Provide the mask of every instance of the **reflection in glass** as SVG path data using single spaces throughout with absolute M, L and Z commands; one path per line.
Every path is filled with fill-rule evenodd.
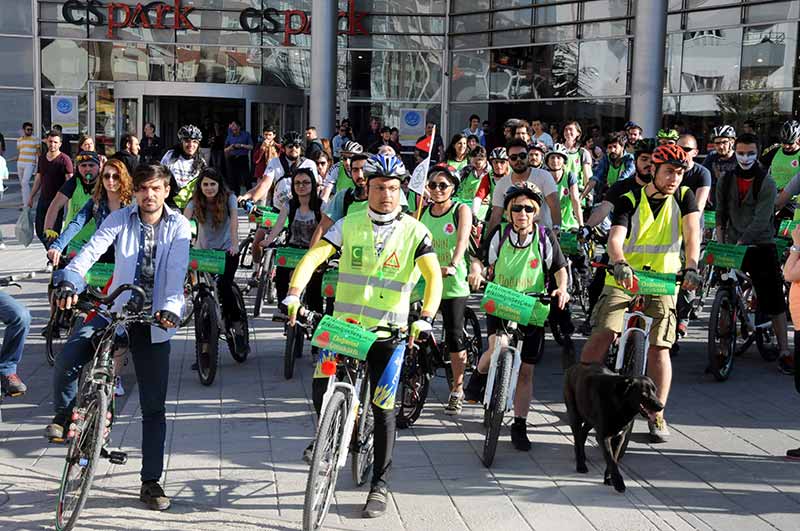
M 464 35 L 458 36 L 454 36 L 450 38 L 450 46 L 454 49 L 461 49 L 484 48 L 489 46 L 489 33 L 479 33 L 477 34 Z
M 581 42 L 580 49 L 578 84 L 579 94 L 585 96 L 625 96 L 627 87 L 627 76 L 629 43 L 628 39 L 613 39 L 615 40 Z
M 62 39 L 48 41 L 43 39 L 41 45 L 42 88 L 69 89 L 85 89 L 88 77 L 88 53 L 84 47 L 85 43 Z
M 578 96 L 578 50 L 577 43 L 562 44 L 519 48 L 511 48 L 492 50 L 492 61 L 489 86 L 491 99 L 519 99 Z
M 559 42 L 576 38 L 576 25 L 561 25 L 557 26 L 536 28 L 534 31 L 534 42 L 540 43 L 553 42 Z
M 111 81 L 128 80 L 148 80 L 148 65 L 149 59 L 147 45 L 141 43 L 137 44 L 112 42 L 87 42 L 83 45 L 89 49 L 89 75 L 91 80 L 107 80 Z
M 455 13 L 475 11 L 487 11 L 490 7 L 490 0 L 452 0 L 452 12 Z
M 453 101 L 481 100 L 489 99 L 489 84 L 488 77 L 491 59 L 489 50 L 479 50 L 467 52 L 456 52 L 452 54 L 450 82 L 450 96 Z
M 611 21 L 586 23 L 582 25 L 582 34 L 583 38 L 595 38 L 602 37 L 621 36 L 627 34 L 628 21 L 624 20 L 617 21 Z
M 175 66 L 175 59 L 176 55 L 175 46 L 155 45 L 148 45 L 148 80 L 153 81 L 171 81 L 175 80 L 176 67 Z
M 31 35 L 32 31 L 32 8 L 31 3 L 27 1 L 11 0 L 0 0 L 0 13 L 3 13 L 0 17 L 0 33 L 9 34 Z
M 493 29 L 508 29 L 524 27 L 532 24 L 532 9 L 520 9 L 519 10 L 507 11 L 500 11 L 493 14 Z
M 53 126 L 51 111 L 51 98 L 54 96 L 73 95 L 78 97 L 79 123 L 79 134 L 84 134 L 88 133 L 88 110 L 87 95 L 86 91 L 79 92 L 67 91 L 43 91 L 41 105 L 41 121 L 43 133 L 50 130 Z M 77 139 L 77 135 L 68 135 L 68 140 L 71 140 L 72 153 L 75 153 Z M 31 121 L 32 113 L 25 120 Z
M 531 29 L 523 29 L 521 30 L 515 30 L 495 31 L 492 35 L 492 45 L 495 46 L 522 44 L 527 44 L 531 42 Z
M 0 92 L 0 107 L 3 111 L 0 115 L 0 132 L 5 136 L 8 146 L 10 138 L 16 138 L 21 136 L 21 124 L 26 121 L 33 121 L 33 90 L 22 90 L 2 89 Z M 13 155 L 7 153 L 5 156 L 8 162 Z
M 177 46 L 176 81 L 191 81 L 207 83 L 255 84 L 260 83 L 261 66 L 261 50 L 257 48 L 237 48 L 225 47 Z
M 350 60 L 351 96 L 356 97 L 369 97 L 375 99 L 393 99 L 411 101 L 418 101 L 439 98 L 442 80 L 441 57 L 440 53 L 426 52 L 350 51 Z
M 795 57 L 797 53 L 797 23 L 780 24 L 748 27 L 744 30 L 742 49 L 741 89 L 767 88 L 783 88 L 792 86 L 797 64 Z
M 684 32 L 683 37 L 683 50 L 681 92 L 694 92 L 728 90 L 737 90 L 739 86 L 739 63 L 742 35 L 742 28 L 732 29 L 714 29 Z
M 681 64 L 683 40 L 683 34 L 677 33 L 668 35 L 666 41 L 665 64 L 666 73 L 664 91 L 667 92 L 679 92 L 681 79 Z
M 306 89 L 310 87 L 310 50 L 290 49 L 282 49 L 263 49 L 263 68 L 262 72 L 263 80 L 262 85 L 275 86 Z
M 728 8 L 726 9 L 715 9 L 704 11 L 696 11 L 686 15 L 686 29 L 703 28 L 717 28 L 722 26 L 735 25 L 740 24 L 741 8 Z
M 461 33 L 485 31 L 489 29 L 488 27 L 490 19 L 486 14 L 477 14 L 473 15 L 454 16 L 450 18 L 450 26 L 449 28 L 451 33 Z
M 777 1 L 755 5 L 746 8 L 745 22 L 752 23 L 775 21 L 784 21 L 788 19 L 794 19 L 800 17 L 800 3 L 795 0 Z
M 0 85 L 25 87 L 29 87 L 33 86 L 33 78 L 34 74 L 33 69 L 33 39 L 26 37 L 0 37 L 0 81 Z M 4 15 L 0 15 L 0 19 Z
M 627 16 L 628 12 L 628 0 L 595 0 L 586 2 L 583 4 L 583 20 L 623 17 Z

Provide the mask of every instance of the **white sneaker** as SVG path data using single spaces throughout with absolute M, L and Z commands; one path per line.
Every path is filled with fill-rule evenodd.
M 122 379 L 121 376 L 115 376 L 114 381 L 114 395 L 117 397 L 123 396 L 125 395 L 125 391 L 122 383 Z

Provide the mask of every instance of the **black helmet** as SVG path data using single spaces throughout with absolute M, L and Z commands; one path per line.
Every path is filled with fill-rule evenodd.
M 431 167 L 428 173 L 428 181 L 435 175 L 441 173 L 445 174 L 446 178 L 450 181 L 454 189 L 453 194 L 457 193 L 461 180 L 459 173 L 454 167 L 444 163 L 440 163 Z
M 298 132 L 294 131 L 289 132 L 285 133 L 282 139 L 282 144 L 285 149 L 288 146 L 293 145 L 302 146 L 304 142 L 303 143 L 303 138 Z
M 504 197 L 503 208 L 505 210 L 513 199 L 520 196 L 525 196 L 534 201 L 540 209 L 544 201 L 544 198 L 539 188 L 531 182 L 527 181 L 511 186 L 507 191 Z
M 635 158 L 638 158 L 641 154 L 645 153 L 652 154 L 655 149 L 658 145 L 657 139 L 653 138 L 642 138 L 637 141 L 634 147 Z

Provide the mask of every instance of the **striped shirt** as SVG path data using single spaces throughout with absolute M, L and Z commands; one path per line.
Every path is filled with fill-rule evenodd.
M 37 162 L 39 147 L 39 141 L 36 137 L 30 136 L 24 136 L 17 139 L 18 159 L 18 163 L 27 163 L 34 164 Z

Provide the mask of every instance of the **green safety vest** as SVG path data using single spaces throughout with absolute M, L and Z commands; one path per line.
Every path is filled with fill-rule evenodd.
M 494 282 L 504 287 L 523 293 L 543 293 L 545 289 L 545 276 L 540 249 L 539 225 L 533 224 L 534 236 L 531 243 L 523 248 L 515 247 L 507 238 L 501 244 L 497 260 L 494 265 Z M 537 299 L 534 311 L 532 315 L 537 314 L 536 308 L 546 306 Z M 505 234 L 505 228 L 501 228 L 501 234 Z
M 425 226 L 408 215 L 402 215 L 396 220 L 395 230 L 384 244 L 382 254 L 377 256 L 372 223 L 365 210 L 348 214 L 344 219 L 342 230 L 343 238 L 333 317 L 343 320 L 355 320 L 364 328 L 389 325 L 407 326 L 411 292 L 420 276 L 414 257 L 417 247 L 429 233 Z
M 434 216 L 430 211 L 430 207 L 424 209 L 420 221 L 431 231 L 433 246 L 439 262 L 442 267 L 450 264 L 458 241 L 458 208 L 462 204 L 454 202 L 448 211 L 439 216 Z M 456 265 L 456 275 L 443 277 L 443 286 L 442 299 L 450 299 L 469 296 L 470 290 L 467 280 L 467 264 L 463 257 Z
M 569 186 L 563 183 L 568 182 L 568 174 L 564 173 L 560 181 L 557 182 L 558 191 L 561 211 L 561 228 L 564 230 L 569 230 L 574 228 L 578 228 L 577 220 L 574 214 L 572 201 L 569 192 Z
M 460 172 L 468 163 L 468 157 L 466 157 L 461 161 L 460 162 L 453 160 L 447 160 L 446 163 L 447 165 L 451 166 Z
M 681 268 L 682 264 L 680 254 L 682 243 L 682 218 L 680 214 L 680 205 L 674 195 L 666 199 L 657 216 L 655 218 L 642 188 L 639 203 L 631 217 L 631 227 L 623 246 L 626 261 L 635 270 L 643 270 L 647 268 L 654 272 L 676 274 Z M 606 276 L 605 285 L 609 285 L 622 289 L 609 269 Z M 632 191 L 622 195 L 635 204 L 636 199 L 634 195 Z M 680 198 L 684 196 L 689 187 L 679 187 Z
M 619 166 L 615 166 L 611 163 L 609 158 L 607 177 L 607 186 L 609 187 L 616 183 L 623 168 L 624 164 L 621 163 Z
M 338 194 L 338 192 L 346 189 L 355 188 L 355 185 L 351 177 L 347 173 L 344 164 L 340 162 L 338 166 L 338 172 L 337 179 L 335 185 L 335 190 Z
M 83 183 L 78 175 L 73 178 L 77 179 L 74 192 L 68 203 L 67 213 L 64 222 L 65 227 L 71 221 L 86 204 L 86 203 L 92 199 L 92 189 L 88 192 L 85 191 Z M 74 236 L 72 240 L 79 241 L 86 241 L 93 235 L 96 229 L 96 224 L 93 218 L 86 222 L 84 226 L 79 233 Z
M 199 179 L 197 178 L 190 180 L 183 188 L 182 187 L 174 197 L 174 201 L 177 207 L 184 209 L 191 199 L 195 188 Z
M 477 177 L 476 172 L 472 171 L 464 179 L 459 186 L 458 192 L 453 199 L 466 204 L 471 208 L 481 182 L 482 178 Z M 478 211 L 478 219 L 485 219 L 487 213 L 490 205 L 486 203 L 482 203 Z M 493 182 L 493 172 L 489 170 L 488 175 L 490 182 Z M 491 194 L 487 198 L 491 201 Z
M 800 170 L 800 151 L 790 155 L 785 154 L 782 148 L 778 147 L 770 168 L 770 173 L 775 181 L 778 190 L 782 190 Z

